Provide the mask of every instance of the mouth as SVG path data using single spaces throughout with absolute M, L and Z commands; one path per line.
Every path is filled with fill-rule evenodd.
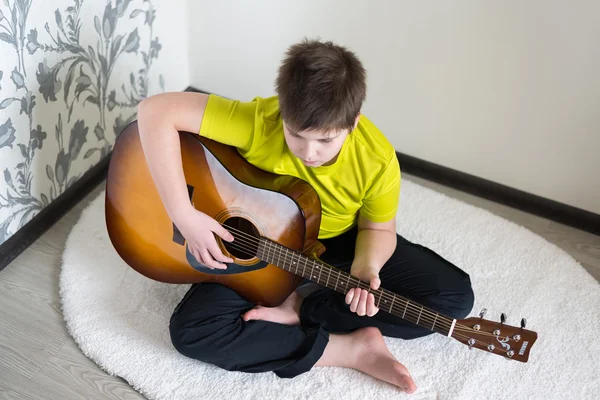
M 305 165 L 316 165 L 319 163 L 316 161 L 310 161 L 302 160 Z

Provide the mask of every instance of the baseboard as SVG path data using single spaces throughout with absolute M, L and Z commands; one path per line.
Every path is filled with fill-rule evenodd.
M 600 235 L 600 215 L 578 208 L 542 197 L 491 181 L 404 154 L 396 152 L 403 172 L 465 192 L 517 209 L 594 234 Z
M 70 187 L 28 222 L 13 235 L 0 245 L 0 271 L 4 268 L 44 233 L 66 213 L 105 179 L 107 173 L 110 157 L 110 153 L 87 172 Z
M 456 189 L 570 226 L 595 234 L 600 236 L 600 215 L 516 189 L 446 167 L 397 152 L 402 171 Z M 88 171 L 73 185 L 0 246 L 0 271 L 5 267 L 100 183 L 106 178 L 110 158 L 111 153 Z M 207 93 L 193 87 L 189 87 L 184 91 Z

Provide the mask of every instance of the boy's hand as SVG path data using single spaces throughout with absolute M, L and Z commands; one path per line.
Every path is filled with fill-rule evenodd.
M 227 269 L 226 262 L 232 263 L 233 259 L 224 255 L 217 243 L 215 236 L 216 235 L 231 243 L 234 239 L 233 235 L 213 218 L 193 208 L 190 208 L 174 222 L 187 242 L 189 251 L 195 258 L 199 262 L 211 269 Z
M 360 317 L 366 315 L 370 317 L 375 315 L 378 312 L 379 308 L 375 306 L 375 299 L 373 294 L 368 292 L 366 289 L 355 288 L 349 290 L 345 298 L 346 304 L 350 304 L 350 310 L 357 313 Z M 378 271 L 371 267 L 365 266 L 360 266 L 352 265 L 350 274 L 362 280 L 370 283 L 370 288 L 374 290 L 378 289 L 381 283 L 379 276 Z

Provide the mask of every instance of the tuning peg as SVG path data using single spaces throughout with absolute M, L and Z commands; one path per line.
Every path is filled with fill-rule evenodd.
M 471 338 L 470 338 L 467 343 L 469 347 L 469 350 L 473 350 L 472 349 L 475 343 L 475 339 Z
M 524 329 L 526 326 L 526 322 L 527 322 L 525 318 L 523 318 L 522 317 L 521 322 L 520 324 L 522 329 Z
M 483 318 L 485 315 L 487 311 L 487 310 L 488 309 L 484 308 L 480 311 L 479 316 L 479 317 L 483 319 Z
M 506 314 L 504 313 L 502 313 L 500 319 L 501 319 L 501 323 L 504 324 L 506 321 Z

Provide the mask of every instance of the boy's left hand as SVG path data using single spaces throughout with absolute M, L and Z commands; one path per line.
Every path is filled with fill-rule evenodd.
M 360 317 L 366 315 L 370 317 L 374 316 L 378 312 L 379 308 L 375 306 L 375 299 L 373 294 L 368 292 L 366 289 L 354 288 L 348 291 L 345 298 L 346 304 L 350 304 L 350 310 L 357 313 Z M 371 290 L 377 290 L 381 283 L 379 276 L 378 271 L 370 267 L 363 267 L 352 265 L 350 274 L 365 282 L 369 282 Z

